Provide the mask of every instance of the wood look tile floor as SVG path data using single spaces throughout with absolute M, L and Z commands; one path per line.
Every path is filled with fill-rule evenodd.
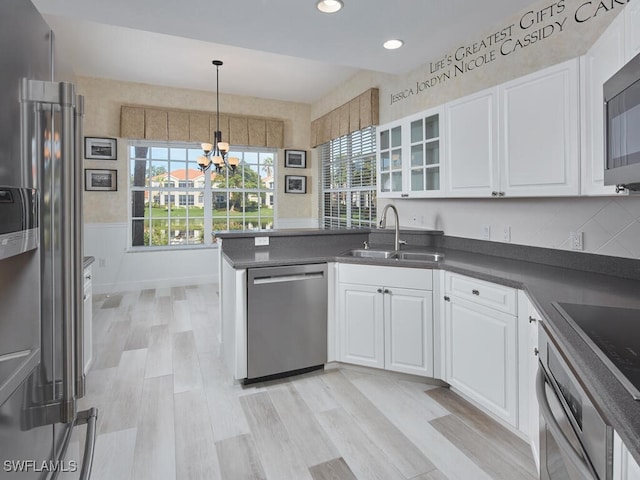
M 382 480 L 501 479 L 536 479 L 535 467 L 527 444 L 448 389 L 429 385 L 411 377 L 346 367 L 245 387 L 231 382 L 219 357 L 217 285 L 206 285 L 134 292 L 94 297 L 94 362 L 87 379 L 88 393 L 80 402 L 80 408 L 99 407 L 99 420 L 92 479 L 97 480 L 302 479 L 323 480 L 378 479 Z M 77 429 L 69 451 L 81 451 L 83 427 Z

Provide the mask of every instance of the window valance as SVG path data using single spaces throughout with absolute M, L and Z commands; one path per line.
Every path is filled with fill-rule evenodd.
M 120 136 L 128 139 L 194 142 L 210 142 L 216 127 L 216 119 L 214 114 L 200 111 L 181 110 L 129 105 L 122 105 L 121 113 Z M 260 147 L 284 148 L 284 120 L 236 115 L 220 114 L 220 128 L 223 139 L 233 145 Z
M 350 101 L 319 118 L 312 121 L 311 126 L 311 147 L 315 147 L 319 145 L 348 134 L 379 123 L 379 90 L 376 88 L 371 88 Z

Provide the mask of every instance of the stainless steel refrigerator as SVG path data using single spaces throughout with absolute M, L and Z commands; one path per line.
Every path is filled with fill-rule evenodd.
M 55 479 L 62 473 L 64 477 L 89 478 L 95 434 L 96 409 L 77 412 L 77 399 L 84 395 L 82 308 L 82 187 L 81 178 L 83 101 L 66 75 L 56 71 L 54 35 L 30 0 L 1 0 L 0 5 L 0 248 L 0 462 L 0 479 Z M 67 450 L 73 428 L 86 423 L 83 458 L 73 458 Z

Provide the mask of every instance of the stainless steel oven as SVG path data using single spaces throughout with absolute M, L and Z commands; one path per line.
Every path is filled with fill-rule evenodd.
M 613 430 L 604 421 L 595 407 L 561 346 L 544 322 L 540 322 L 539 333 L 539 366 L 536 389 L 540 412 L 540 475 L 542 480 L 611 480 L 613 472 L 612 461 Z

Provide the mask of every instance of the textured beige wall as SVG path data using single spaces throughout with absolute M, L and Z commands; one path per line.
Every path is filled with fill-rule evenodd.
M 315 119 L 339 106 L 369 88 L 376 87 L 380 89 L 380 124 L 390 122 L 446 102 L 507 81 L 583 54 L 594 42 L 624 6 L 611 0 L 602 2 L 585 0 L 543 0 L 513 16 L 500 22 L 477 38 L 460 39 L 458 45 L 438 58 L 429 59 L 419 68 L 405 75 L 388 75 L 366 71 L 360 72 L 339 88 L 312 105 L 310 118 Z M 546 38 L 514 51 L 516 40 L 526 44 L 526 36 L 543 30 Z M 456 76 L 454 65 L 459 65 L 456 56 L 464 61 L 477 61 L 480 66 Z M 460 55 L 458 47 L 467 47 L 473 49 L 475 43 L 479 51 L 466 55 Z M 407 98 L 391 103 L 391 96 L 406 93 Z M 503 43 L 507 55 L 501 55 L 500 48 Z M 449 80 L 442 76 L 445 72 L 450 74 Z M 485 48 L 478 44 L 483 40 L 486 44 Z M 502 42 L 494 40 L 503 36 Z M 493 40 L 487 40 L 493 33 Z
M 78 90 L 85 98 L 84 135 L 90 136 L 119 137 L 120 105 L 131 104 L 208 111 L 215 111 L 215 93 L 122 82 L 104 79 L 80 77 L 78 81 Z M 220 112 L 268 117 L 282 119 L 285 123 L 284 144 L 286 148 L 308 149 L 309 143 L 310 106 L 305 104 L 229 95 L 220 93 Z M 105 168 L 118 170 L 118 192 L 84 192 L 85 223 L 111 223 L 126 222 L 128 218 L 128 189 L 127 173 L 128 169 L 126 139 L 118 139 L 118 161 L 107 161 L 83 160 L 84 168 Z M 278 195 L 277 214 L 279 218 L 305 218 L 317 216 L 316 169 L 310 167 L 310 161 L 306 170 L 283 168 L 284 156 L 281 150 L 278 156 L 278 172 L 277 185 Z M 308 175 L 308 195 L 284 195 L 284 174 Z

